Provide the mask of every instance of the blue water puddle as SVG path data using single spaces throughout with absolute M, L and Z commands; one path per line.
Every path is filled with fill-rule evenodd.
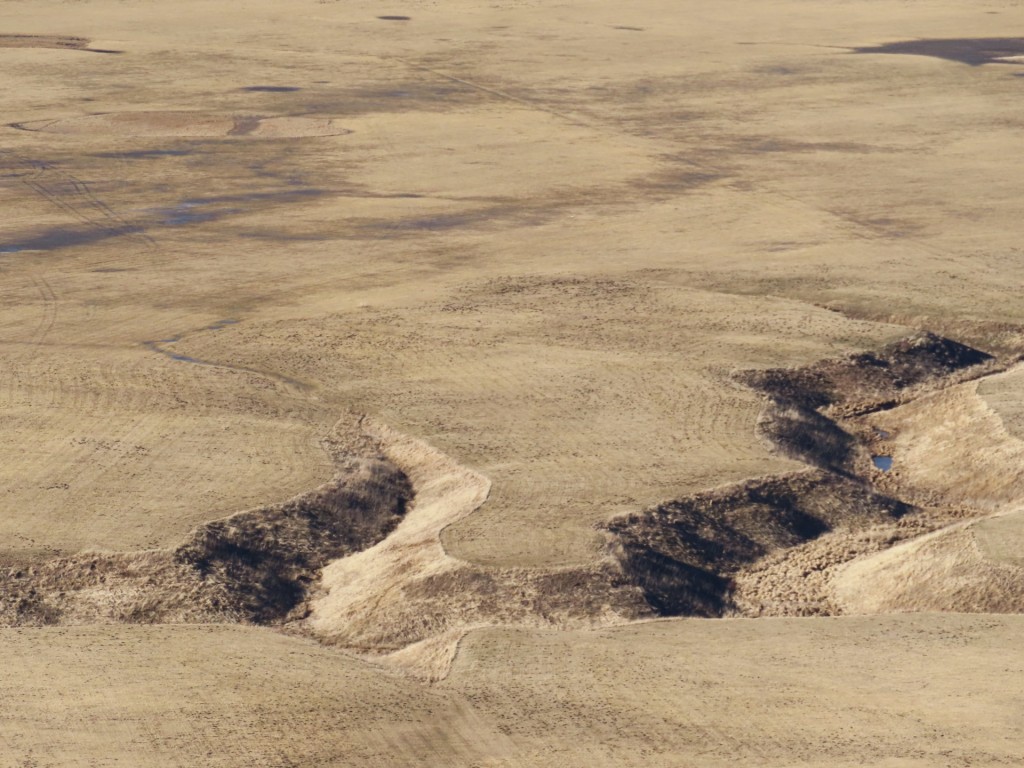
M 23 248 L 16 246 L 0 246 L 0 254 L 8 254 L 22 252 Z
M 891 456 L 879 455 L 877 456 L 872 456 L 872 462 L 876 468 L 882 471 L 891 471 L 893 464 L 893 460 Z

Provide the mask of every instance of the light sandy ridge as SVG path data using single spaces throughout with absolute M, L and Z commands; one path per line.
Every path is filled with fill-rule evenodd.
M 458 463 L 421 441 L 401 434 L 372 420 L 362 419 L 363 430 L 379 442 L 383 455 L 408 475 L 415 492 L 413 504 L 398 527 L 379 544 L 326 565 L 310 604 L 310 614 L 299 626 L 322 641 L 378 658 L 386 652 L 385 661 L 418 677 L 434 680 L 445 677 L 461 638 L 471 629 L 498 624 L 541 627 L 592 627 L 622 624 L 650 613 L 636 589 L 619 583 L 619 566 L 609 558 L 588 568 L 540 569 L 495 568 L 467 562 L 447 553 L 439 536 L 445 528 L 477 510 L 486 499 L 491 484 L 485 476 Z
M 314 634 L 325 638 L 350 637 L 369 632 L 382 633 L 389 601 L 401 601 L 401 588 L 409 582 L 462 569 L 467 565 L 446 553 L 438 537 L 444 528 L 476 510 L 487 498 L 491 483 L 482 475 L 458 464 L 421 441 L 403 435 L 365 418 L 362 423 L 366 432 L 380 441 L 385 455 L 407 473 L 415 491 L 414 504 L 401 523 L 384 541 L 364 551 L 337 561 L 324 569 L 320 586 L 326 593 L 314 602 L 307 624 Z M 365 650 L 379 650 L 380 646 L 370 640 Z M 341 641 L 349 647 L 360 644 L 357 640 Z
M 1024 609 L 1021 597 L 1024 572 L 1015 556 L 1023 543 L 1018 522 L 1024 497 L 1024 441 L 1009 431 L 999 413 L 978 393 L 988 384 L 988 379 L 959 385 L 870 419 L 875 426 L 892 432 L 891 444 L 894 464 L 899 469 L 892 482 L 911 493 L 973 508 L 978 519 L 961 522 L 843 567 L 835 578 L 836 598 L 844 611 L 852 613 L 953 610 L 995 613 L 1016 613 Z M 1014 379 L 1020 376 L 1020 366 L 991 379 Z

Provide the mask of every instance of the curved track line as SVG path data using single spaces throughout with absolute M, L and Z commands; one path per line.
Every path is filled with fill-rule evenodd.
M 0 155 L 6 155 L 23 168 L 30 170 L 30 174 L 20 177 L 20 181 L 35 194 L 92 229 L 113 237 L 126 235 L 138 240 L 148 247 L 155 247 L 155 240 L 127 221 L 94 194 L 86 182 L 52 163 L 28 158 L 10 151 L 0 151 Z

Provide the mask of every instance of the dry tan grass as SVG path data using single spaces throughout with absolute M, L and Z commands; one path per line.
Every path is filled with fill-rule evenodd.
M 997 413 L 1005 430 L 1012 436 L 1019 440 L 1024 440 L 1024 399 L 1020 395 L 1021 387 L 1024 382 L 1024 366 L 1020 366 L 1001 375 L 989 377 L 978 385 L 977 393 L 991 409 Z
M 331 460 L 319 443 L 331 429 L 330 415 L 315 406 L 300 403 L 256 375 L 198 366 L 185 367 L 142 350 L 103 351 L 45 346 L 9 347 L 8 385 L 0 393 L 6 419 L 0 446 L 5 458 L 0 467 L 7 511 L 0 521 L 6 557 L 90 550 L 124 551 L 177 545 L 195 525 L 226 516 L 240 509 L 287 498 L 315 487 L 332 476 Z
M 238 510 L 271 509 L 332 479 L 340 453 L 355 467 L 379 457 L 358 429 L 365 413 L 417 490 L 416 504 L 391 538 L 328 567 L 306 630 L 374 657 L 374 667 L 294 638 L 234 628 L 48 628 L 3 632 L 0 762 L 19 764 L 427 765 L 722 764 L 919 765 L 1020 763 L 1015 619 L 946 616 L 707 624 L 679 622 L 595 630 L 651 614 L 641 590 L 610 549 L 605 524 L 618 517 L 682 504 L 715 488 L 798 471 L 823 448 L 838 449 L 827 464 L 928 510 L 856 533 L 841 530 L 763 557 L 735 576 L 746 610 L 787 613 L 787 599 L 840 612 L 839 592 L 897 609 L 1011 606 L 1021 482 L 1019 370 L 947 389 L 851 423 L 852 444 L 811 439 L 802 450 L 777 451 L 756 426 L 765 401 L 734 378 L 737 370 L 802 367 L 929 329 L 1007 359 L 1022 347 L 1018 63 L 969 65 L 949 56 L 892 54 L 876 46 L 891 40 L 1005 37 L 1017 10 L 1011 0 L 917 2 L 568 2 L 454 0 L 385 9 L 371 2 L 148 4 L 11 0 L 3 4 L 0 182 L 0 571 L 35 568 L 77 621 L 194 620 L 206 597 L 163 567 L 196 529 L 272 544 L 276 518 L 245 526 Z M 113 584 L 71 583 L 61 565 L 87 562 L 95 550 Z M 832 497 L 835 519 L 857 512 L 867 492 Z M 895 472 L 872 475 L 867 450 L 892 450 Z M 767 414 L 817 430 L 806 408 Z M 431 691 L 395 674 L 439 680 L 452 664 L 453 675 Z M 180 602 L 173 610 L 150 601 L 161 590 Z M 996 517 L 919 538 L 984 514 Z M 39 599 L 39 623 L 55 619 Z
M 731 380 L 731 366 L 806 362 L 859 339 L 888 338 L 897 329 L 847 320 L 831 312 L 773 300 L 741 300 L 673 285 L 658 275 L 602 278 L 538 275 L 468 283 L 441 299 L 398 310 L 369 307 L 355 312 L 333 313 L 315 322 L 293 320 L 231 328 L 231 335 L 209 334 L 184 346 L 193 355 L 261 369 L 273 358 L 341 390 L 344 399 L 404 433 L 424 439 L 492 480 L 487 505 L 444 530 L 442 538 L 450 553 L 462 559 L 491 567 L 560 567 L 591 564 L 600 554 L 604 541 L 593 527 L 611 517 L 727 482 L 795 467 L 794 463 L 770 454 L 752 428 L 762 404 L 757 394 Z M 792 341 L 773 344 L 780 335 Z
M 1020 509 L 993 516 L 977 523 L 971 528 L 979 548 L 986 559 L 996 562 L 1024 567 L 1024 514 Z
M 1024 500 L 1024 443 L 1007 431 L 998 412 L 992 409 L 978 393 L 979 383 L 971 382 L 918 400 L 901 408 L 878 414 L 871 419 L 871 424 L 892 434 L 888 447 L 893 458 L 893 472 L 886 479 L 913 496 L 942 499 L 947 503 L 968 505 L 991 512 Z
M 465 694 L 478 712 L 490 717 L 520 750 L 507 765 L 582 766 L 853 766 L 870 765 L 925 767 L 946 764 L 1011 765 L 1018 760 L 1022 726 L 1018 713 L 1024 698 L 1020 655 L 1007 653 L 1022 625 L 1022 617 L 918 615 L 807 620 L 790 619 L 657 622 L 594 632 L 543 633 L 495 628 L 470 634 L 462 643 L 451 674 L 440 689 Z
M 843 611 L 850 613 L 878 613 L 924 611 L 948 611 L 982 613 L 1024 613 L 1024 568 L 991 560 L 979 546 L 974 529 L 977 524 L 966 523 L 953 526 L 895 547 L 873 556 L 852 562 L 837 574 L 833 587 L 835 598 Z
M 1024 671 L 1018 654 L 1009 653 L 1022 629 L 1021 617 L 915 615 L 806 620 L 665 621 L 591 632 L 543 632 L 495 628 L 471 633 L 461 642 L 451 675 L 432 689 L 304 640 L 238 627 L 121 627 L 2 630 L 0 742 L 4 761 L 13 765 L 227 766 L 308 764 L 322 766 L 450 765 L 525 768 L 532 766 L 849 766 L 1013 765 L 1019 756 Z
M 394 676 L 310 642 L 250 627 L 142 627 L 0 630 L 0 647 L 7 662 L 0 676 L 4 716 L 0 721 L 0 755 L 5 764 L 81 767 L 103 764 L 143 766 L 345 765 L 482 765 L 493 754 L 501 754 L 506 739 L 467 705 L 462 696 L 439 692 Z

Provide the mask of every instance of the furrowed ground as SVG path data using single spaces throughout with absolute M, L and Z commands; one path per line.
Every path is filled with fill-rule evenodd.
M 1024 426 L 1019 94 L 1024 84 L 1023 14 L 1010 0 L 889 2 L 456 2 L 140 3 L 5 1 L 0 36 L 0 574 L 0 762 L 17 766 L 180 765 L 1017 765 L 1024 677 L 1014 652 L 1024 579 Z

